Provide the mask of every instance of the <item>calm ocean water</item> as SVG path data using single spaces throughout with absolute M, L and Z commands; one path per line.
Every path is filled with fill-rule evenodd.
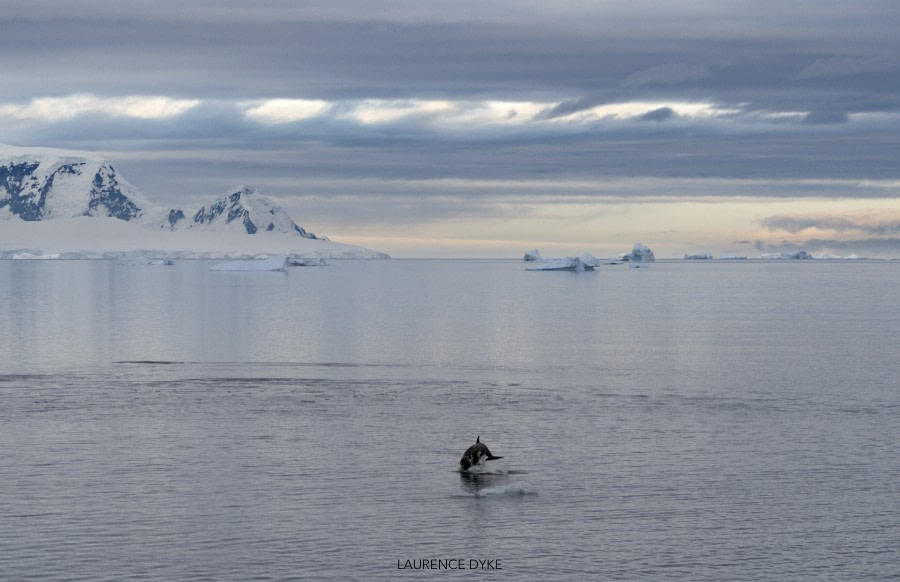
M 609 266 L 592 273 L 527 272 L 518 261 L 412 261 L 334 262 L 327 268 L 297 268 L 285 274 L 211 272 L 207 261 L 184 261 L 168 268 L 111 261 L 0 261 L 0 580 L 415 580 L 463 576 L 459 571 L 421 571 L 421 565 L 462 567 L 469 577 L 494 580 L 863 580 L 900 576 L 900 381 L 900 262 L 657 262 L 646 270 Z M 498 456 L 497 474 L 466 478 L 455 471 L 459 456 L 479 435 Z

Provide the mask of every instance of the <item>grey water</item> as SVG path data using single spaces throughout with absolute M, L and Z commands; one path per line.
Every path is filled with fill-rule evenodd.
M 344 261 L 281 273 L 211 272 L 207 260 L 156 266 L 117 261 L 0 261 L 0 580 L 410 580 L 467 574 L 490 580 L 881 580 L 900 575 L 900 390 L 900 263 L 859 261 L 657 262 L 645 270 L 608 265 L 592 273 L 528 272 L 520 261 L 391 261 Z M 469 476 L 457 472 L 458 457 L 479 436 L 501 460 L 493 474 Z

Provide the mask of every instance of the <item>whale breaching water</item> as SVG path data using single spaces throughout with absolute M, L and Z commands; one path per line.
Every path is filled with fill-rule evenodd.
M 463 472 L 483 461 L 489 461 L 504 458 L 502 457 L 493 455 L 485 444 L 480 443 L 480 434 L 476 439 L 476 443 L 467 449 L 460 460 L 460 467 Z

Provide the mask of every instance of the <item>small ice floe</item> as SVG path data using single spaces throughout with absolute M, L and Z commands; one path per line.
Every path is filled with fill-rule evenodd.
M 638 263 L 629 263 L 629 268 L 636 269 L 645 268 L 643 269 L 649 268 L 649 265 Z
M 147 262 L 147 265 L 170 266 L 175 264 L 173 260 L 166 258 L 161 259 L 154 259 Z
M 323 258 L 305 258 L 300 257 L 296 258 L 288 258 L 288 265 L 292 267 L 326 266 L 329 266 L 328 262 Z
M 532 250 L 528 251 L 524 254 L 523 261 L 530 262 L 537 261 L 539 262 L 544 260 L 544 259 L 536 248 Z
M 15 260 L 54 260 L 62 258 L 60 253 L 54 253 L 44 254 L 39 251 L 36 253 L 26 252 L 13 254 L 12 258 Z
M 287 255 L 277 255 L 266 259 L 256 259 L 232 261 L 215 265 L 209 268 L 210 270 L 217 271 L 254 271 L 258 272 L 279 271 L 285 271 L 287 264 Z

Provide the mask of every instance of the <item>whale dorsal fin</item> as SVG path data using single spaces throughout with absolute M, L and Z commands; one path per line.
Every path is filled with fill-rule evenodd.
M 480 434 L 476 439 L 476 444 L 480 443 Z

